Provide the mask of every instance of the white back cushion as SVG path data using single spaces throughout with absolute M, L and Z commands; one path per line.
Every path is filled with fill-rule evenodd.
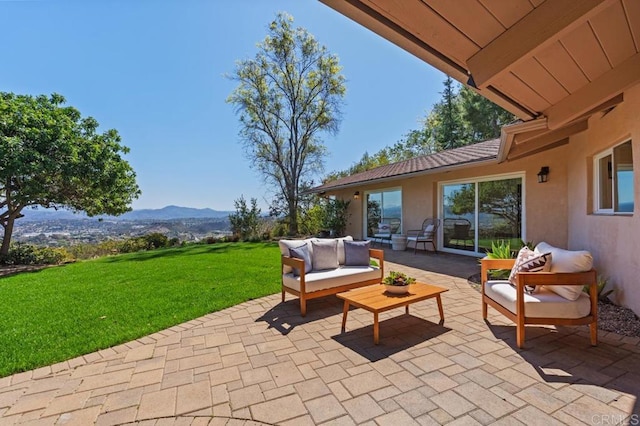
M 540 253 L 545 253 L 550 252 L 552 255 L 552 259 L 550 272 L 563 273 L 570 273 L 583 272 L 591 270 L 593 265 L 593 257 L 589 252 L 584 250 L 576 251 L 562 249 L 552 246 L 545 242 L 541 242 L 535 247 L 535 252 Z M 571 286 L 548 286 L 547 288 L 564 297 L 570 300 L 576 300 L 582 292 L 582 286 Z

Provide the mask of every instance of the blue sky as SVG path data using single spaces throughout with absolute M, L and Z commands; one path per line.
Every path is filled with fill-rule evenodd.
M 372 153 L 399 140 L 408 131 L 419 127 L 418 122 L 439 98 L 444 74 L 315 0 L 98 0 L 0 1 L 4 37 L 0 73 L 0 90 L 30 95 L 60 93 L 85 116 L 95 116 L 103 129 L 116 128 L 131 151 L 126 157 L 136 171 L 142 195 L 132 206 L 137 209 L 175 205 L 233 211 L 233 201 L 242 195 L 247 199 L 256 198 L 265 212 L 271 194 L 244 154 L 238 138 L 239 122 L 232 106 L 224 101 L 236 85 L 224 75 L 232 74 L 236 60 L 250 58 L 256 54 L 256 44 L 265 38 L 268 25 L 281 10 L 294 16 L 294 24 L 305 28 L 340 59 L 347 86 L 342 124 L 336 136 L 323 136 L 330 155 L 326 159 L 326 171 L 345 169 L 358 160 L 365 151 Z

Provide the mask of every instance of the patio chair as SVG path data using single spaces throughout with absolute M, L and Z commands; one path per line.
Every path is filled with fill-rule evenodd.
M 437 248 L 435 242 L 436 240 L 437 230 L 439 223 L 439 219 L 435 218 L 428 218 L 423 221 L 421 228 L 417 230 L 407 230 L 407 245 L 412 242 L 414 245 L 414 254 L 416 253 L 418 244 L 423 244 L 423 248 L 426 252 L 426 243 L 432 243 L 434 253 L 437 253 Z
M 567 260 L 567 253 L 587 253 L 585 252 L 572 252 L 546 245 L 552 254 L 551 271 L 558 270 L 571 271 L 573 272 L 517 272 L 515 286 L 507 280 L 490 280 L 488 276 L 490 270 L 512 268 L 517 259 L 491 259 L 485 258 L 481 260 L 482 304 L 482 318 L 487 321 L 488 306 L 492 307 L 516 324 L 516 347 L 523 348 L 525 339 L 525 324 L 552 325 L 590 325 L 590 345 L 597 346 L 597 275 L 590 262 Z M 584 285 L 590 290 L 588 295 L 582 291 Z M 532 293 L 532 288 L 537 290 Z
M 471 241 L 471 246 L 473 246 L 474 236 L 470 234 L 471 229 L 471 225 L 470 221 L 464 218 L 448 218 L 444 220 L 445 238 L 445 245 L 451 248 L 454 240 L 456 248 L 463 246 L 465 250 L 467 247 L 467 242 Z
M 400 218 L 386 218 L 381 221 L 378 225 L 378 229 L 376 233 L 374 233 L 373 243 L 377 242 L 381 244 L 385 242 L 391 244 L 392 235 L 398 233 L 400 228 L 401 222 Z

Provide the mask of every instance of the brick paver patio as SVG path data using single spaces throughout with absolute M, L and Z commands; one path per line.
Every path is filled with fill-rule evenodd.
M 312 300 L 307 318 L 300 318 L 297 300 L 291 297 L 282 305 L 279 294 L 256 300 L 182 324 L 129 343 L 43 368 L 0 379 L 0 424 L 67 425 L 109 425 L 135 423 L 143 425 L 342 424 L 399 425 L 422 424 L 524 424 L 528 425 L 579 424 L 606 425 L 639 423 L 637 397 L 640 390 L 640 340 L 601 331 L 599 347 L 589 347 L 588 328 L 527 327 L 526 350 L 515 348 L 515 328 L 490 308 L 490 325 L 481 320 L 479 293 L 467 284 L 466 277 L 479 270 L 475 260 L 448 255 L 416 254 L 386 250 L 386 270 L 401 270 L 423 281 L 447 287 L 451 290 L 442 295 L 446 322 L 438 326 L 438 309 L 432 300 L 412 305 L 410 316 L 402 308 L 381 314 L 380 345 L 372 345 L 372 314 L 358 309 L 350 311 L 346 334 L 340 334 L 342 302 L 334 297 Z

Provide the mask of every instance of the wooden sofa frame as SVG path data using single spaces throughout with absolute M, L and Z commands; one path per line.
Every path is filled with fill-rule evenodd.
M 515 314 L 485 294 L 485 284 L 487 280 L 489 270 L 500 269 L 511 269 L 516 259 L 481 259 L 482 318 L 487 320 L 487 306 L 489 305 L 516 324 L 516 344 L 521 349 L 525 344 L 525 324 L 554 325 L 589 325 L 590 331 L 590 341 L 593 346 L 597 346 L 597 303 L 598 299 L 597 288 L 597 272 L 593 269 L 586 272 L 570 273 L 532 272 L 518 273 L 516 291 L 516 310 Z M 589 286 L 589 293 L 591 308 L 590 314 L 584 317 L 575 319 L 559 318 L 545 318 L 527 317 L 525 312 L 524 295 L 524 289 L 526 285 L 533 286 L 570 285 Z
M 380 284 L 384 273 L 384 251 L 380 249 L 369 249 L 370 258 L 377 259 L 381 273 L 381 278 L 365 280 L 345 285 L 338 286 L 320 290 L 307 293 L 306 290 L 304 260 L 287 256 L 281 256 L 282 266 L 281 271 L 284 276 L 284 265 L 300 270 L 300 291 L 284 286 L 284 280 L 281 281 L 282 302 L 285 302 L 285 293 L 289 293 L 297 296 L 300 300 L 300 308 L 302 317 L 306 316 L 307 306 L 307 300 L 326 296 L 373 284 Z

